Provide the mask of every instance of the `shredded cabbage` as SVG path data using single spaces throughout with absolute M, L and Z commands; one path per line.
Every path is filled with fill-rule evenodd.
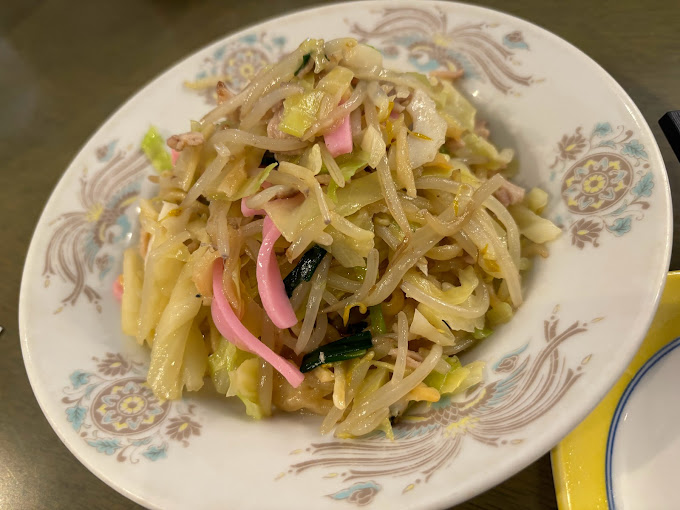
M 141 148 L 149 159 L 153 167 L 159 172 L 163 172 L 172 170 L 173 166 L 171 157 L 166 148 L 165 140 L 160 134 L 154 126 L 151 126 L 143 138 L 141 144 Z
M 561 230 L 554 224 L 550 221 L 540 216 L 527 207 L 521 204 L 508 206 L 508 209 L 516 222 L 519 229 L 520 233 L 535 243 L 542 244 L 557 239 L 561 234 Z
M 526 195 L 525 200 L 527 207 L 533 212 L 539 215 L 542 213 L 543 209 L 547 206 L 549 197 L 547 193 L 543 190 L 534 186 Z
M 414 95 L 409 105 L 406 109 L 412 117 L 412 132 L 408 140 L 410 163 L 413 169 L 433 160 L 445 141 L 446 127 L 446 122 L 438 113 L 434 102 L 423 90 L 417 90 Z
M 260 419 L 266 414 L 259 404 L 258 385 L 260 361 L 255 357 L 244 360 L 235 370 L 229 372 L 230 386 L 225 396 L 237 396 L 245 405 L 247 415 L 255 419 Z
M 463 367 L 458 358 L 454 356 L 443 359 L 450 365 L 449 371 L 444 374 L 433 372 L 425 379 L 425 383 L 429 386 L 436 389 L 441 394 L 459 394 L 482 381 L 483 373 L 484 363 L 480 361 L 473 362 Z
M 323 92 L 319 90 L 314 90 L 308 92 L 288 97 L 284 101 L 284 111 L 282 119 L 278 127 L 283 132 L 300 138 L 310 127 L 317 117 L 320 105 L 325 96 Z
M 257 389 L 259 374 L 259 362 L 256 356 L 238 348 L 221 336 L 216 351 L 208 357 L 209 373 L 218 392 L 227 396 L 237 396 L 245 405 L 247 414 L 256 419 L 260 419 L 266 414 L 259 405 Z

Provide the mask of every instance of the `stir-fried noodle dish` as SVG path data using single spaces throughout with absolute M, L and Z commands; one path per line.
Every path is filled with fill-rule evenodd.
M 456 355 L 490 336 L 497 326 L 510 320 L 522 302 L 522 276 L 535 256 L 548 257 L 547 243 L 560 235 L 560 229 L 540 215 L 549 197 L 537 187 L 527 191 L 506 179 L 517 170 L 512 149 L 498 150 L 489 140 L 487 125 L 476 118 L 476 110 L 454 85 L 463 74 L 454 68 L 425 75 L 386 69 L 380 51 L 351 39 L 305 40 L 296 50 L 261 71 L 243 91 L 233 96 L 222 82 L 216 84 L 217 106 L 187 131 L 164 141 L 153 127 L 141 143 L 157 169 L 157 196 L 140 201 L 140 244 L 125 251 L 122 277 L 122 330 L 152 349 L 147 382 L 160 399 L 177 399 L 210 380 L 219 394 L 241 399 L 249 416 L 259 420 L 276 412 L 304 411 L 323 415 L 322 433 L 334 432 L 339 437 L 358 437 L 378 429 L 392 438 L 392 424 L 414 404 L 425 405 L 465 391 L 482 381 L 483 361 L 462 364 Z

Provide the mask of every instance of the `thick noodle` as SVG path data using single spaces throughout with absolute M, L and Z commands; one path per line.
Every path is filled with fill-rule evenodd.
M 377 171 L 384 198 L 388 209 L 404 234 L 408 236 L 411 232 L 409 224 L 398 196 L 396 187 L 389 168 L 387 158 L 385 155 L 377 165 Z
M 287 84 L 281 86 L 263 97 L 259 100 L 251 111 L 244 118 L 241 123 L 241 128 L 245 130 L 251 129 L 263 118 L 265 114 L 285 98 L 304 92 L 304 88 L 299 85 Z
M 507 233 L 507 240 L 509 253 L 516 267 L 519 267 L 520 251 L 520 234 L 516 223 L 512 216 L 509 212 L 495 197 L 491 196 L 484 202 L 484 206 L 496 216 L 503 225 Z
M 405 371 L 408 352 L 408 324 L 406 315 L 402 310 L 397 316 L 397 352 L 394 372 L 392 379 L 395 383 L 399 383 L 403 379 Z
M 264 136 L 258 135 L 245 131 L 237 129 L 224 129 L 216 132 L 210 139 L 209 142 L 214 145 L 221 144 L 233 144 L 237 146 L 250 146 L 275 152 L 280 151 L 291 151 L 306 148 L 309 143 L 294 139 L 275 139 Z
M 309 341 L 307 345 L 307 350 L 311 351 L 319 347 L 324 339 L 326 335 L 328 328 L 328 321 L 327 314 L 321 313 L 316 318 L 316 326 L 310 337 Z M 324 292 L 324 296 L 327 294 Z
M 241 109 L 241 119 L 250 112 L 256 102 L 265 94 L 276 87 L 279 83 L 290 81 L 299 67 L 304 55 L 310 50 L 302 44 L 301 46 L 281 59 L 279 62 L 272 66 L 265 67 L 246 88 L 243 93 L 245 96 Z
M 352 409 L 346 420 L 341 423 L 336 430 L 337 434 L 348 433 L 354 435 L 360 435 L 354 433 L 356 428 L 360 427 L 363 420 L 377 411 L 388 409 L 390 406 L 403 397 L 421 383 L 433 369 L 437 364 L 442 354 L 442 347 L 438 345 L 434 344 L 426 357 L 420 365 L 410 374 L 400 381 L 394 383 L 391 381 L 375 391 L 370 397 L 360 405 Z
M 361 307 L 365 306 L 364 302 L 375 282 L 378 275 L 379 265 L 379 253 L 376 249 L 372 249 L 369 253 L 367 258 L 366 273 L 363 280 L 356 293 L 331 306 L 327 307 L 324 311 L 324 313 L 341 310 L 348 306 L 353 306 L 357 305 Z
M 246 99 L 247 93 L 247 89 L 239 94 L 229 99 L 225 102 L 221 104 L 204 116 L 201 121 L 203 125 L 208 125 L 216 122 L 234 112 L 243 104 Z
M 331 256 L 327 254 L 317 268 L 311 280 L 311 287 L 301 330 L 295 348 L 295 352 L 299 354 L 304 351 L 308 351 L 308 345 L 317 317 L 319 309 L 326 286 L 327 277 L 331 261 Z
M 327 169 L 331 177 L 335 183 L 340 187 L 345 187 L 345 179 L 337 163 L 324 144 L 319 146 L 322 159 L 323 163 Z
M 485 242 L 484 246 L 490 246 L 498 264 L 503 278 L 507 282 L 510 297 L 515 307 L 521 306 L 522 298 L 519 270 L 514 264 L 507 249 L 501 243 L 495 233 L 488 228 L 484 227 L 481 220 L 477 217 L 474 217 L 469 221 L 471 229 L 468 234 L 473 231 L 480 234 L 480 243 L 477 245 L 479 249 L 481 243 Z
M 206 188 L 215 181 L 229 161 L 231 154 L 228 148 L 221 144 L 216 144 L 215 147 L 217 154 L 215 158 L 205 170 L 188 192 L 180 205 L 180 208 L 186 208 L 194 202 L 199 196 L 205 192 Z

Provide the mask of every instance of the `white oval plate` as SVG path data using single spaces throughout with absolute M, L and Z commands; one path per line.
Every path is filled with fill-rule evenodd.
M 670 256 L 671 202 L 663 161 L 647 124 L 629 97 L 598 65 L 565 41 L 527 22 L 491 10 L 447 2 L 402 3 L 377 1 L 325 6 L 265 22 L 210 45 L 173 67 L 135 95 L 94 134 L 66 171 L 43 212 L 27 255 L 20 300 L 20 322 L 23 353 L 31 384 L 44 413 L 64 444 L 96 475 L 123 494 L 146 506 L 161 508 L 344 508 L 353 505 L 380 508 L 439 508 L 458 503 L 502 481 L 545 453 L 590 411 L 623 371 L 642 339 L 656 308 Z M 426 413 L 402 422 L 392 443 L 381 436 L 346 442 L 318 436 L 318 418 L 280 415 L 263 422 L 250 422 L 239 407 L 206 391 L 179 402 L 158 402 L 143 383 L 148 354 L 119 331 L 119 307 L 109 292 L 135 224 L 134 200 L 149 169 L 137 146 L 150 123 L 158 126 L 164 135 L 187 130 L 188 121 L 208 111 L 211 97 L 185 89 L 182 82 L 219 75 L 229 75 L 229 86 L 237 90 L 264 64 L 295 48 L 303 37 L 331 38 L 348 35 L 363 39 L 384 52 L 387 66 L 424 72 L 454 64 L 467 72 L 461 85 L 479 108 L 479 118 L 488 119 L 495 143 L 516 148 L 520 164 L 519 183 L 544 187 L 552 194 L 548 215 L 565 229 L 562 238 L 551 245 L 551 257 L 537 262 L 525 284 L 526 301 L 513 321 L 468 355 L 487 362 L 485 383 L 457 402 L 440 402 Z

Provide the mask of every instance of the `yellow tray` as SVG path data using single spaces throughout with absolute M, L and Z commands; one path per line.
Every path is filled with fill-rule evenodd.
M 605 477 L 605 467 L 607 440 L 611 421 L 623 392 L 640 368 L 657 352 L 680 335 L 680 271 L 669 273 L 659 307 L 646 337 L 635 357 L 619 380 L 594 411 L 560 443 L 551 452 L 552 466 L 558 506 L 560 510 L 604 510 L 609 508 Z

